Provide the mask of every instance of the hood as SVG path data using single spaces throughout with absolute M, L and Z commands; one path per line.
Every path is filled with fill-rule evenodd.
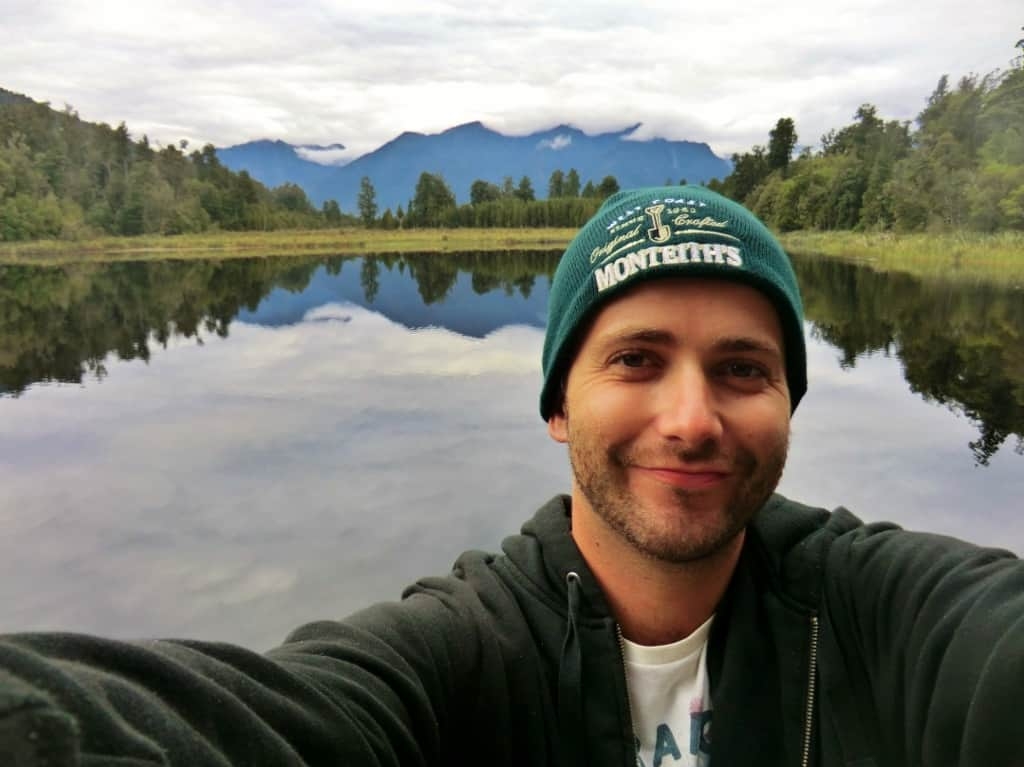
M 611 614 L 601 589 L 571 535 L 570 496 L 560 494 L 544 504 L 522 528 L 520 534 L 506 538 L 502 544 L 502 549 L 520 581 L 538 597 L 565 614 L 568 595 L 567 575 L 571 572 L 578 574 L 578 585 L 581 593 L 580 616 L 588 620 L 610 618 Z
M 818 604 L 826 551 L 837 536 L 863 523 L 856 516 L 841 507 L 831 511 L 794 502 L 779 494 L 773 494 L 749 526 L 746 544 L 748 552 L 757 558 L 761 567 L 760 572 L 768 574 L 772 581 L 773 590 L 797 602 L 804 610 L 814 610 Z

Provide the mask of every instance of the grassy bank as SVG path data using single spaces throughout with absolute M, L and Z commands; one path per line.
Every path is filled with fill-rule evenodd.
M 0 263 L 56 263 L 152 259 L 215 258 L 290 255 L 323 255 L 381 253 L 437 253 L 484 250 L 562 249 L 574 235 L 575 229 L 448 229 L 372 230 L 355 229 L 258 232 L 226 232 L 172 236 L 109 237 L 79 242 L 45 241 L 0 244 Z M 1024 232 L 1008 232 L 992 235 L 972 233 L 948 234 L 911 234 L 835 232 L 792 232 L 781 236 L 784 246 L 794 254 L 821 255 L 866 263 L 877 269 L 909 272 L 917 275 L 1024 282 Z
M 780 237 L 788 252 L 796 254 L 821 255 L 865 263 L 878 270 L 906 272 L 920 276 L 981 279 L 1005 282 L 1024 283 L 1024 232 L 1005 232 L 991 235 L 975 233 L 924 234 L 862 233 L 848 232 L 791 232 Z
M 257 232 L 224 232 L 170 236 L 108 237 L 78 242 L 42 241 L 19 243 L 0 243 L 0 263 L 62 263 L 82 261 L 102 262 L 119 260 L 248 257 L 288 255 L 326 255 L 380 253 L 410 253 L 467 251 L 542 250 L 563 248 L 575 233 L 575 229 L 445 229 L 373 230 L 352 229 Z

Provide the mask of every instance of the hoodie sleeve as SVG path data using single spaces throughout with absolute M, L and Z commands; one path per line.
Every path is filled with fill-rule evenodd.
M 825 587 L 827 640 L 837 647 L 841 675 L 832 674 L 861 713 L 860 724 L 880 738 L 877 747 L 905 765 L 1024 765 L 1024 733 L 1017 722 L 1024 707 L 1024 563 L 1007 551 L 982 548 L 937 535 L 910 533 L 884 525 L 868 525 L 838 537 L 830 550 Z M 853 728 L 837 721 L 834 728 L 842 735 Z
M 28 634 L 0 637 L 0 764 L 30 767 L 96 764 L 208 766 L 235 765 L 311 765 L 315 764 L 412 766 L 444 763 L 443 732 L 456 725 L 452 702 L 463 694 L 459 686 L 473 685 L 482 642 L 471 603 L 454 596 L 465 584 L 446 578 L 444 589 L 422 590 L 397 603 L 380 604 L 340 622 L 328 621 L 303 626 L 278 648 L 264 656 L 230 645 L 184 641 L 123 642 L 75 634 Z

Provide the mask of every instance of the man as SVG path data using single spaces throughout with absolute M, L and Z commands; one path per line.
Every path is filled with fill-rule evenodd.
M 497 554 L 463 554 L 448 577 L 426 579 L 407 590 L 402 602 L 377 605 L 342 620 L 305 625 L 265 657 L 225 645 L 177 641 L 127 643 L 69 635 L 24 635 L 0 639 L 0 764 L 345 765 L 847 765 L 1024 765 L 1024 737 L 1016 727 L 1014 706 L 1024 702 L 1024 566 L 1011 554 L 883 525 L 865 525 L 848 512 L 807 508 L 772 494 L 785 463 L 790 417 L 807 387 L 801 304 L 790 262 L 767 230 L 743 208 L 700 187 L 668 187 L 625 192 L 612 196 L 570 244 L 553 279 L 540 409 L 552 438 L 567 445 L 573 472 L 571 496 L 552 499 Z

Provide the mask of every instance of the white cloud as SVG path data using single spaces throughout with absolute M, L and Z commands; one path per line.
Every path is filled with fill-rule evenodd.
M 330 148 L 303 146 L 295 147 L 296 154 L 306 160 L 326 166 L 342 166 L 359 156 L 342 146 L 338 145 Z
M 34 3 L 15 0 L 5 6 L 0 85 L 52 103 L 74 105 L 85 119 L 127 124 L 135 136 L 146 132 L 155 141 L 230 144 L 260 138 L 280 138 L 296 144 L 343 142 L 354 156 L 372 150 L 405 130 L 433 132 L 474 120 L 518 135 L 568 122 L 590 133 L 644 123 L 638 136 L 705 141 L 721 155 L 767 141 L 767 132 L 780 116 L 794 116 L 802 144 L 815 143 L 823 132 L 848 123 L 861 102 L 875 103 L 886 118 L 913 119 L 941 74 L 984 73 L 1009 63 L 1021 24 L 1019 0 L 990 0 L 969 10 L 950 0 L 884 3 L 879 0 L 842 0 L 822 12 L 817 2 L 798 0 L 784 4 L 724 0 L 704 12 L 667 0 L 633 3 L 592 0 L 565 7 L 536 0 L 362 3 L 351 0 L 282 3 L 237 1 L 211 6 L 196 0 L 89 3 L 80 0 Z
M 538 149 L 549 149 L 555 151 L 563 149 L 571 145 L 572 141 L 572 136 L 564 134 L 560 134 L 549 140 L 543 140 L 538 143 Z

